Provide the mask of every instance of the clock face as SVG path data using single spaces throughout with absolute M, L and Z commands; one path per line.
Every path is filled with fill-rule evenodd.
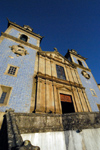
M 87 79 L 90 79 L 90 75 L 85 71 L 84 70 L 80 73 Z

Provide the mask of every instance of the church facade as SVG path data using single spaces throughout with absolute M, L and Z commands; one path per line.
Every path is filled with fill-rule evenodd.
M 1 57 L 0 62 L 0 97 L 1 95 L 0 102 L 0 111 L 3 112 L 7 109 L 11 108 L 15 110 L 15 112 L 24 112 L 31 113 L 29 112 L 42 113 L 50 113 L 61 114 L 75 112 L 86 112 L 99 111 L 100 101 L 100 93 L 96 82 L 92 74 L 85 61 L 87 59 L 77 54 L 76 50 L 69 50 L 65 57 L 58 52 L 56 48 L 54 48 L 54 52 L 42 51 L 40 46 L 40 42 L 43 37 L 33 32 L 31 27 L 27 26 L 22 27 L 8 20 L 8 27 L 6 31 L 1 33 L 0 42 L 0 53 Z
M 41 150 L 48 150 L 52 149 L 59 150 L 63 149 L 66 150 L 85 149 L 98 150 L 99 143 L 100 127 L 100 91 L 91 71 L 86 63 L 86 59 L 80 55 L 73 49 L 68 51 L 64 57 L 58 52 L 57 48 L 54 48 L 54 51 L 43 51 L 40 46 L 41 41 L 43 37 L 38 34 L 34 33 L 32 28 L 26 24 L 22 27 L 8 20 L 8 27 L 6 31 L 1 33 L 0 42 L 0 126 L 2 123 L 4 113 L 6 117 L 6 123 L 4 119 L 3 124 L 7 126 L 8 143 L 9 149 L 16 148 L 23 146 L 23 141 L 25 140 L 30 140 L 33 145 L 39 146 Z M 29 142 L 30 141 L 26 141 L 24 147 L 31 146 Z M 98 136 L 98 142 L 94 139 Z M 6 109 L 7 110 L 6 114 L 5 114 Z

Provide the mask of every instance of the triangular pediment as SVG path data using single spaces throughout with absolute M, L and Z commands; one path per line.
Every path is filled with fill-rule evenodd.
M 58 86 L 57 88 L 60 90 L 67 91 L 71 92 L 72 91 L 70 86 L 69 88 L 65 86 Z
M 57 51 L 49 52 L 51 51 L 40 51 L 39 54 L 43 55 L 56 61 L 61 62 L 67 64 L 71 66 L 74 66 L 71 62 Z

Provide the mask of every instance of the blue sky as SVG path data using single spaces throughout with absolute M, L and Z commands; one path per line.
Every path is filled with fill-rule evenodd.
M 0 0 L 0 32 L 4 32 L 6 30 L 7 26 L 7 22 L 6 18 L 8 17 L 12 22 L 16 22 L 16 24 L 23 26 L 24 24 L 29 25 L 32 27 L 34 32 L 41 35 L 41 36 L 45 36 L 41 43 L 41 46 L 42 50 L 47 51 L 52 51 L 55 46 L 61 54 L 65 55 L 68 49 L 74 49 L 81 55 L 87 58 L 88 58 L 87 63 L 93 74 L 98 84 L 99 82 L 100 84 L 100 1 L 98 0 Z

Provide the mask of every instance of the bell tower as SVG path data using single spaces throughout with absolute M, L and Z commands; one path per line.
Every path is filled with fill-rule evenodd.
M 0 42 L 0 90 L 0 112 L 5 112 L 5 110 L 11 108 L 15 110 L 15 112 L 25 112 L 29 113 L 31 108 L 31 103 L 34 95 L 33 95 L 32 91 L 34 79 L 33 78 L 34 73 L 35 59 L 37 51 L 40 51 L 40 41 L 42 40 L 42 36 L 33 32 L 33 30 L 30 26 L 26 25 L 25 25 L 22 27 L 8 20 L 8 27 L 6 31 L 1 33 Z
M 100 109 L 99 110 L 100 106 L 100 92 L 97 84 L 95 80 L 91 71 L 86 63 L 86 58 L 82 57 L 81 55 L 77 54 L 77 50 L 76 52 L 73 48 L 72 50 L 68 50 L 67 54 L 65 56 L 68 60 L 72 62 L 77 69 L 78 73 L 82 83 L 83 87 L 85 87 L 85 90 L 90 104 L 92 111 L 99 111 Z

